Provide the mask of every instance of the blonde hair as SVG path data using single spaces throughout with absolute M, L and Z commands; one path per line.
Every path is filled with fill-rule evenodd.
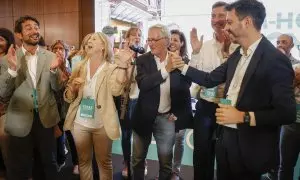
M 103 60 L 107 61 L 109 63 L 111 62 L 113 55 L 111 47 L 111 44 L 108 38 L 104 33 L 100 32 L 97 32 L 89 35 L 91 36 L 87 39 L 90 39 L 92 36 L 97 35 L 103 43 L 104 44 L 103 55 Z M 84 68 L 86 64 L 89 59 L 89 57 L 90 56 L 86 55 L 83 60 L 79 62 L 79 63 L 76 67 L 72 73 L 70 77 L 70 82 L 75 78 L 80 77 L 81 75 L 81 77 L 85 74 L 86 68 Z
M 82 58 L 83 60 L 85 58 L 86 54 L 85 46 L 88 42 L 88 41 L 91 37 L 93 34 L 94 33 L 90 33 L 86 35 L 83 39 L 81 44 L 80 49 L 76 54 L 76 55 L 80 55 Z

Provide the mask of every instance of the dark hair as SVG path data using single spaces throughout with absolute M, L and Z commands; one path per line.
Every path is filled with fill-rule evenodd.
M 15 43 L 14 34 L 8 29 L 4 28 L 0 28 L 0 36 L 4 38 L 7 42 L 7 46 L 5 50 L 5 54 L 7 54 L 9 48 L 12 44 L 15 45 Z
M 239 19 L 240 20 L 244 19 L 246 16 L 250 16 L 252 18 L 254 25 L 257 30 L 261 30 L 261 27 L 263 23 L 266 16 L 266 11 L 264 5 L 260 2 L 256 0 L 239 0 L 230 4 L 225 7 L 227 11 L 230 11 L 234 9 Z
M 22 31 L 22 24 L 26 21 L 31 20 L 37 23 L 38 26 L 40 26 L 40 25 L 39 21 L 35 18 L 31 16 L 25 15 L 27 16 L 23 16 L 19 18 L 19 19 L 15 21 L 15 25 L 14 32 L 17 33 L 21 33 Z
M 40 36 L 40 38 L 38 44 L 40 46 L 46 46 L 45 40 L 44 40 L 43 36 Z
M 183 46 L 181 46 L 180 51 L 180 56 L 183 57 L 188 57 L 187 49 L 187 45 L 185 35 L 183 34 L 184 33 L 178 30 L 172 30 L 170 31 L 171 35 L 174 34 L 175 34 L 179 35 L 180 41 L 181 42 L 183 43 Z
M 217 2 L 212 5 L 212 9 L 219 7 L 223 7 L 224 5 L 224 7 L 228 5 L 228 3 L 221 1 L 219 1 Z

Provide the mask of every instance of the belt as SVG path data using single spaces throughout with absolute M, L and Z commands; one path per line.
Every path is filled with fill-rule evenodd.
M 157 115 L 158 116 L 163 116 L 171 114 L 170 113 L 170 111 L 169 111 L 162 113 L 158 112 Z

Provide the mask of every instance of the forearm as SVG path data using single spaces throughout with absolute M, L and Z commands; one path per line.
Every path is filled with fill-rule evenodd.
M 160 85 L 164 80 L 162 76 L 161 71 L 157 71 L 149 75 L 142 74 L 138 74 L 138 76 L 136 78 L 137 83 L 140 90 L 143 91 L 148 91 Z
M 15 83 L 16 77 L 13 77 L 7 70 L 4 74 L 0 75 L 0 95 L 1 99 L 6 99 L 4 100 L 10 99 L 10 98 L 12 95 L 14 91 L 15 87 Z
M 213 78 L 210 74 L 192 67 L 186 65 L 183 71 L 182 70 L 182 74 L 189 78 L 191 81 L 201 86 L 208 87 L 206 88 L 211 88 L 217 86 L 219 84 L 218 80 Z
M 59 91 L 63 86 L 64 82 L 61 81 L 60 76 L 61 78 L 61 73 L 62 73 L 60 69 L 55 69 L 57 70 L 50 70 L 50 80 L 51 88 L 55 91 Z

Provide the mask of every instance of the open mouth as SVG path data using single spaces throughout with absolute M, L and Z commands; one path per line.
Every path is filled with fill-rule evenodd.
M 38 41 L 40 37 L 38 36 L 40 35 L 33 35 L 29 37 L 31 38 L 29 39 L 32 39 L 36 41 Z

